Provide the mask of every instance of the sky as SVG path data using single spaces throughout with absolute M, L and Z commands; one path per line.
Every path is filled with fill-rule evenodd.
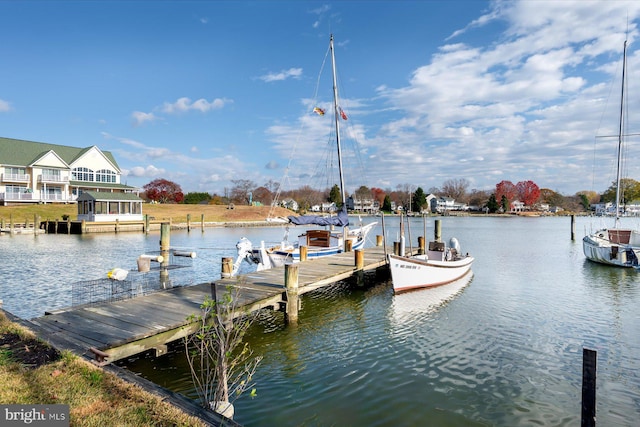
M 640 1 L 540 0 L 483 1 L 479 0 L 415 1 L 27 1 L 0 0 L 0 137 L 81 147 L 96 146 L 115 155 L 125 184 L 140 187 L 159 177 L 179 184 L 184 192 L 206 192 L 224 195 L 241 179 L 260 185 L 281 183 L 284 191 L 307 185 L 320 190 L 339 183 L 335 170 L 337 160 L 332 105 L 331 59 L 328 53 L 330 34 L 334 36 L 339 103 L 348 120 L 340 120 L 342 157 L 347 193 L 362 185 L 390 190 L 409 187 L 439 188 L 448 180 L 466 179 L 470 190 L 493 190 L 500 181 L 529 181 L 567 196 L 583 190 L 603 192 L 615 181 L 617 138 L 619 122 L 623 43 L 628 39 L 628 127 L 625 133 L 639 133 L 640 93 L 640 52 L 639 45 Z M 628 137 L 626 158 L 640 159 L 640 137 Z M 640 163 L 626 162 L 623 175 L 640 181 Z M 314 106 L 328 111 L 323 117 L 313 112 Z

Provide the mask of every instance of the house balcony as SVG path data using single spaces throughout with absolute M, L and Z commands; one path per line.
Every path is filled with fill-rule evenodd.
M 8 182 L 25 183 L 29 182 L 30 178 L 30 174 L 6 174 L 6 173 L 1 175 L 2 182 Z
M 33 193 L 23 192 L 8 192 L 4 193 L 0 193 L 0 200 L 9 201 L 32 201 L 34 200 Z
M 44 175 L 38 175 L 38 183 L 46 183 L 65 184 L 69 182 L 69 177 L 67 176 Z

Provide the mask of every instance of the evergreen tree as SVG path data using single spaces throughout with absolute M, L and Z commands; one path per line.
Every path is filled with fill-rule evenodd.
M 426 196 L 422 188 L 420 187 L 419 186 L 413 194 L 412 201 L 412 211 L 417 212 L 419 212 L 425 207 L 426 203 Z
M 342 207 L 342 199 L 340 189 L 338 185 L 334 184 L 330 191 L 329 198 L 329 202 L 334 202 L 338 208 Z
M 495 193 L 492 193 L 490 196 L 486 206 L 491 213 L 495 213 L 499 208 L 498 202 L 497 202 Z
M 383 203 L 382 210 L 385 212 L 390 212 L 392 211 L 391 200 L 389 196 L 390 195 L 385 195 Z

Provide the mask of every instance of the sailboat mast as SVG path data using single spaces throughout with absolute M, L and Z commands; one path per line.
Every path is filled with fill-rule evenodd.
M 626 39 L 624 43 L 623 56 L 622 77 L 620 110 L 619 129 L 618 139 L 617 162 L 616 196 L 616 216 L 615 214 L 616 222 L 616 227 L 618 227 L 620 211 L 619 213 L 621 190 L 621 180 L 622 158 L 624 122 L 624 109 L 625 89 L 626 67 L 626 56 L 627 42 Z
M 346 198 L 344 182 L 342 162 L 341 147 L 340 134 L 338 93 L 336 71 L 336 64 L 335 59 L 333 35 L 331 33 L 330 40 L 330 49 L 332 62 L 333 82 L 334 108 L 334 115 L 336 138 L 338 157 L 338 161 L 340 184 L 342 202 L 343 208 L 346 204 Z

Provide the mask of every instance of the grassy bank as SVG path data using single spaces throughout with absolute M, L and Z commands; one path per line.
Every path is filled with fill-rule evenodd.
M 235 206 L 232 210 L 225 205 L 159 204 L 143 204 L 143 213 L 153 217 L 158 220 L 163 219 L 170 220 L 174 223 L 187 223 L 187 215 L 190 215 L 192 223 L 200 223 L 203 214 L 205 222 L 231 222 L 254 221 L 264 221 L 269 213 L 270 207 L 262 206 L 258 207 L 250 206 Z M 32 223 L 36 214 L 42 220 L 62 220 L 64 215 L 68 215 L 71 220 L 77 219 L 77 204 L 49 204 L 43 205 L 33 204 L 20 206 L 0 206 L 0 218 L 7 223 L 13 218 L 14 223 L 23 223 L 27 220 Z M 273 215 L 285 217 L 294 213 L 284 208 L 276 208 Z
M 130 384 L 82 359 L 67 352 L 60 353 L 38 340 L 31 331 L 9 320 L 4 313 L 0 313 L 0 385 L 0 404 L 67 404 L 70 409 L 70 426 L 139 426 L 143 425 L 166 426 L 204 426 L 203 421 L 188 415 L 156 396 L 146 392 L 136 385 Z

